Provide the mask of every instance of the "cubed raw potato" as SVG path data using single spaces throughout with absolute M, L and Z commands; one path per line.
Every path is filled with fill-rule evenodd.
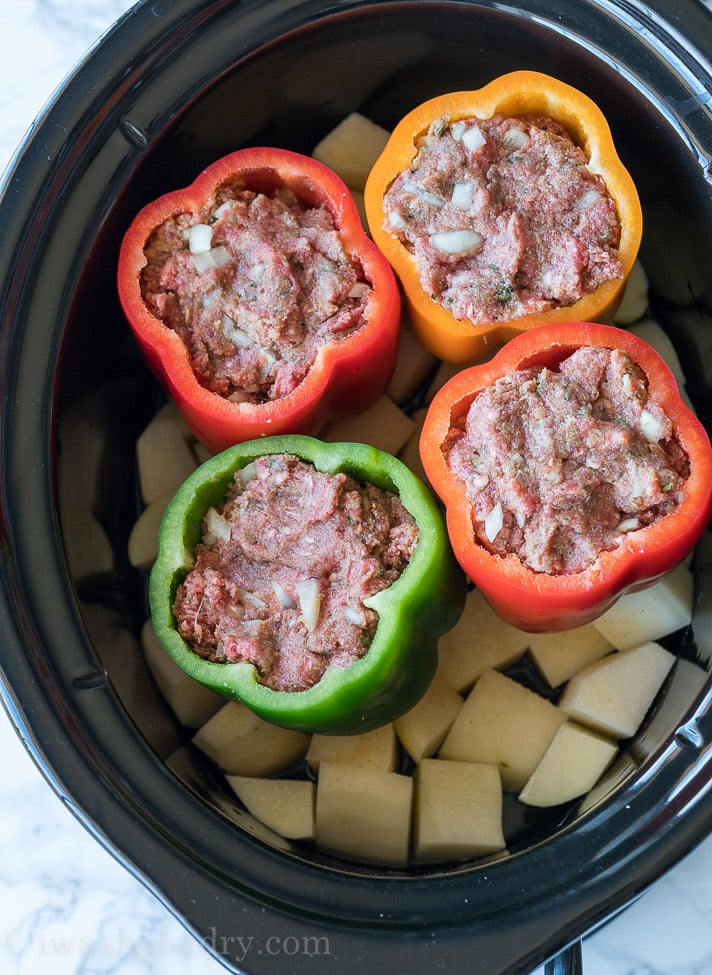
M 161 410 L 149 423 L 140 435 L 136 443 L 137 462 L 141 494 L 145 505 L 156 500 L 169 500 L 185 480 L 197 468 L 197 460 L 190 444 L 186 438 L 185 427 L 172 410 Z
M 62 534 L 70 577 L 75 583 L 99 575 L 112 572 L 115 565 L 114 551 L 108 536 L 101 522 L 90 510 L 67 503 L 62 507 L 61 514 Z
M 257 777 L 264 777 L 284 772 L 290 769 L 303 759 L 309 744 L 309 735 L 269 723 L 255 714 L 239 701 L 229 701 L 194 734 L 192 742 L 216 763 L 225 773 Z
M 548 807 L 568 802 L 587 793 L 596 783 L 612 761 L 618 750 L 617 743 L 599 734 L 570 722 L 565 722 L 558 730 L 552 742 L 521 792 L 519 796 L 520 801 L 531 806 Z
M 425 483 L 429 482 L 421 459 L 419 445 L 420 437 L 425 417 L 427 413 L 427 408 L 423 407 L 413 411 L 410 416 L 415 425 L 412 433 L 408 440 L 398 455 L 399 459 L 414 473 Z
M 409 856 L 413 784 L 413 778 L 405 775 L 331 762 L 322 762 L 319 771 L 316 804 L 315 841 L 320 848 L 350 859 L 394 866 L 406 866 Z
M 141 733 L 160 757 L 165 759 L 178 745 L 178 727 L 150 674 L 138 640 L 134 634 L 122 626 L 98 630 L 92 644 L 121 703 Z
M 502 789 L 499 769 L 494 765 L 426 758 L 420 764 L 415 772 L 413 856 L 418 860 L 433 861 L 456 860 L 500 851 L 506 847 L 502 822 Z
M 683 564 L 679 566 L 653 586 L 638 592 L 624 595 L 604 614 L 592 623 L 596 629 L 618 650 L 631 648 L 650 641 L 655 641 L 688 625 L 692 617 L 694 578 L 688 566 Z
M 609 655 L 585 668 L 573 677 L 566 686 L 559 701 L 559 709 L 572 719 L 616 739 L 628 738 L 635 734 L 675 661 L 674 655 L 654 641 L 640 646 Z
M 227 782 L 251 815 L 278 834 L 287 839 L 298 840 L 310 840 L 314 838 L 315 802 L 316 788 L 315 783 L 307 780 L 287 779 L 276 779 L 227 775 Z
M 387 130 L 358 112 L 352 112 L 341 120 L 314 148 L 312 155 L 339 175 L 349 188 L 363 191 L 368 176 L 373 165 L 385 146 L 389 136 Z
M 193 445 L 196 441 L 195 436 L 188 425 L 183 415 L 180 411 L 174 399 L 168 399 L 156 412 L 153 417 L 154 421 L 159 422 L 165 420 L 169 421 L 177 425 L 187 443 Z
M 613 650 L 612 644 L 592 625 L 586 625 L 569 630 L 553 633 L 532 634 L 529 638 L 529 647 L 531 655 L 539 670 L 552 688 L 559 687 L 585 666 Z
M 226 699 L 188 676 L 173 660 L 166 651 L 156 636 L 151 619 L 144 623 L 141 632 L 141 644 L 146 662 L 157 685 L 179 722 L 190 729 L 199 729 L 225 705 Z
M 455 626 L 439 640 L 440 671 L 445 680 L 458 691 L 465 691 L 470 688 L 476 679 L 487 670 L 504 668 L 523 656 L 529 644 L 530 635 L 504 622 L 488 604 L 480 590 L 474 588 L 468 592 L 463 614 Z
M 366 443 L 395 455 L 401 450 L 415 429 L 414 421 L 393 402 L 387 395 L 383 395 L 372 407 L 356 415 L 339 418 L 328 423 L 320 434 L 321 439 L 330 442 L 355 442 Z
M 535 769 L 565 718 L 564 713 L 551 702 L 498 671 L 490 670 L 481 675 L 470 692 L 452 726 L 439 752 L 439 758 L 499 765 L 503 788 L 519 792 Z
M 405 406 L 410 402 L 425 381 L 429 373 L 433 371 L 438 361 L 436 357 L 425 348 L 414 335 L 409 325 L 405 321 L 401 327 L 399 350 L 395 371 L 387 391 L 390 398 L 398 405 Z
M 396 735 L 392 724 L 388 724 L 363 734 L 341 736 L 316 734 L 312 735 L 306 755 L 307 762 L 313 770 L 318 770 L 322 761 L 353 765 L 383 771 L 393 771 L 396 766 L 398 752 Z
M 151 567 L 157 555 L 159 531 L 162 519 L 168 503 L 162 500 L 156 500 L 149 503 L 143 510 L 134 524 L 129 536 L 128 545 L 128 557 L 131 565 L 138 569 L 147 570 Z
M 620 326 L 626 326 L 638 321 L 644 316 L 648 306 L 648 278 L 641 262 L 637 260 L 633 266 L 625 287 L 621 303 L 613 317 L 613 323 Z
M 444 740 L 463 704 L 463 699 L 444 679 L 437 671 L 435 677 L 425 694 L 417 704 L 394 722 L 395 731 L 401 743 L 412 759 L 417 762 L 436 753 Z

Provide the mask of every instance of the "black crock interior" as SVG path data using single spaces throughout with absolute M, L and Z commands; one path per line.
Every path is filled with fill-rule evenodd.
M 304 964 L 311 971 L 426 971 L 463 968 L 488 974 L 526 972 L 629 901 L 701 838 L 710 827 L 710 610 L 709 560 L 698 559 L 694 625 L 666 642 L 680 655 L 662 706 L 590 799 L 574 808 L 520 822 L 508 856 L 450 868 L 392 872 L 353 867 L 275 840 L 245 814 L 207 763 L 186 747 L 169 771 L 162 758 L 186 737 L 165 712 L 146 703 L 124 661 L 101 659 L 93 643 L 91 604 L 114 608 L 128 629 L 137 633 L 146 615 L 144 581 L 128 564 L 125 544 L 138 507 L 133 444 L 162 399 L 122 320 L 115 292 L 116 253 L 123 231 L 139 206 L 168 189 L 183 186 L 207 163 L 242 144 L 273 144 L 306 151 L 347 112 L 357 109 L 387 127 L 416 103 L 442 91 L 478 87 L 497 74 L 522 67 L 546 71 L 587 91 L 608 116 L 621 155 L 637 182 L 646 217 L 642 259 L 651 279 L 654 314 L 674 338 L 694 404 L 709 429 L 712 380 L 712 234 L 710 74 L 712 20 L 693 0 L 639 9 L 632 3 L 576 0 L 554 15 L 547 2 L 401 2 L 383 3 L 187 0 L 175 4 L 141 3 L 106 37 L 48 108 L 6 177 L 1 207 L 6 229 L 0 240 L 2 320 L 2 660 L 5 705 L 47 777 L 87 826 L 157 892 L 211 950 L 236 966 L 241 934 L 266 939 L 276 931 L 298 940 L 324 935 Z M 57 430 L 68 411 L 80 409 L 88 421 L 88 444 L 101 441 L 100 489 L 92 509 L 64 524 L 59 514 Z M 97 517 L 114 545 L 115 569 L 72 579 L 64 549 L 90 547 L 92 517 Z M 270 972 L 294 972 L 294 956 L 270 957 Z

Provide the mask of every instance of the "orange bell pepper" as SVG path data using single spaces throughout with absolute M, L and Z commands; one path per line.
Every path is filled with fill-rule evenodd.
M 501 617 L 511 624 L 528 631 L 558 631 L 585 625 L 603 613 L 625 592 L 641 590 L 664 576 L 689 554 L 706 528 L 712 512 L 712 448 L 705 428 L 682 400 L 673 374 L 656 351 L 636 334 L 604 324 L 571 322 L 553 324 L 515 336 L 489 361 L 462 370 L 439 390 L 428 409 L 420 441 L 420 454 L 428 479 L 445 505 L 449 536 L 457 561 Z M 648 398 L 659 405 L 672 423 L 672 437 L 687 457 L 690 472 L 682 484 L 680 504 L 651 523 L 623 535 L 614 549 L 602 551 L 586 569 L 568 574 L 551 574 L 529 568 L 515 553 L 495 554 L 475 532 L 472 501 L 465 480 L 450 468 L 444 450 L 453 431 L 461 428 L 476 397 L 499 379 L 521 369 L 547 367 L 555 371 L 560 362 L 581 347 L 615 348 L 626 354 L 646 374 Z M 612 427 L 620 428 L 619 422 L 609 421 Z
M 617 156 L 608 124 L 600 109 L 585 94 L 552 77 L 534 71 L 517 71 L 500 77 L 478 90 L 449 93 L 430 99 L 412 110 L 396 125 L 385 148 L 370 172 L 365 191 L 365 207 L 371 235 L 391 264 L 401 282 L 414 331 L 427 349 L 448 362 L 472 362 L 514 335 L 549 322 L 570 320 L 609 321 L 621 300 L 625 283 L 637 256 L 642 233 L 642 211 L 634 182 Z M 428 295 L 421 285 L 416 259 L 397 237 L 384 228 L 383 197 L 398 175 L 408 170 L 417 152 L 417 143 L 435 120 L 447 119 L 451 122 L 466 118 L 488 119 L 496 114 L 509 118 L 530 115 L 549 117 L 563 125 L 576 145 L 586 153 L 589 169 L 602 178 L 616 206 L 621 228 L 619 256 L 624 276 L 607 281 L 572 305 L 498 322 L 480 324 L 455 318 L 451 312 Z

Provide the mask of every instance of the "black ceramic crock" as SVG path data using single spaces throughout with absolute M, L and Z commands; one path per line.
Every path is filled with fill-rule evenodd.
M 350 110 L 358 109 L 386 127 L 423 99 L 447 90 L 478 87 L 497 74 L 519 68 L 544 70 L 587 91 L 608 115 L 620 152 L 638 184 L 646 218 L 642 259 L 650 278 L 653 313 L 674 339 L 694 405 L 709 429 L 712 382 L 712 16 L 695 0 L 656 0 L 643 6 L 622 0 L 569 0 L 553 9 L 548 0 L 351 2 L 344 0 L 147 0 L 131 10 L 87 57 L 42 115 L 5 175 L 0 204 L 0 471 L 0 657 L 4 706 L 50 783 L 91 832 L 157 894 L 209 950 L 236 971 L 333 973 L 467 971 L 495 975 L 531 972 L 630 902 L 706 835 L 712 824 L 712 617 L 707 535 L 695 564 L 696 592 L 693 624 L 667 641 L 679 658 L 662 704 L 596 793 L 557 817 L 521 822 L 508 856 L 439 870 L 382 871 L 347 865 L 273 840 L 242 811 L 215 774 L 186 747 L 169 767 L 163 759 L 182 737 L 163 710 L 141 695 L 140 671 L 129 671 L 126 658 L 99 655 L 87 606 L 106 606 L 133 633 L 145 617 L 144 582 L 126 563 L 126 538 L 138 508 L 133 441 L 161 400 L 121 317 L 114 286 L 118 242 L 133 213 L 149 198 L 189 182 L 203 166 L 239 145 L 265 143 L 307 150 Z M 90 503 L 63 505 L 58 431 L 72 410 L 86 420 L 86 456 L 75 457 L 92 488 Z M 276 934 L 296 949 L 239 966 L 241 936 L 264 944 Z M 113 547 L 106 571 L 91 572 L 96 522 Z M 550 967 L 560 970 L 576 955 L 563 955 Z

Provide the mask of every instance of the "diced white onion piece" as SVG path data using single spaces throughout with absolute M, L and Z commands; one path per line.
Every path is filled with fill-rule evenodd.
M 224 202 L 214 211 L 214 218 L 219 219 L 226 213 L 234 209 L 236 205 L 236 201 L 231 199 Z
M 369 293 L 371 287 L 367 282 L 359 281 L 354 284 L 349 291 L 347 297 L 360 299 Z
M 253 343 L 251 338 L 245 331 L 238 327 L 234 321 L 228 315 L 223 316 L 221 329 L 224 336 L 237 348 L 250 347 Z
M 253 460 L 238 471 L 238 479 L 243 486 L 256 478 L 256 464 Z
M 241 588 L 240 592 L 240 596 L 244 603 L 251 606 L 256 609 L 264 610 L 268 609 L 268 604 L 266 601 L 247 590 Z
M 451 205 L 456 209 L 463 211 L 468 211 L 472 205 L 474 198 L 474 184 L 468 181 L 454 183 L 451 198 Z
M 222 246 L 217 246 L 208 251 L 191 254 L 196 271 L 200 274 L 204 273 L 209 270 L 213 270 L 225 265 L 231 260 L 228 250 Z
M 662 428 L 659 420 L 649 411 L 644 409 L 641 411 L 640 424 L 641 431 L 646 440 L 652 443 L 658 443 L 662 432 Z
M 203 308 L 207 308 L 214 304 L 222 295 L 222 289 L 219 287 L 215 287 L 210 291 L 205 293 L 202 298 L 202 304 Z
M 524 528 L 526 521 L 526 517 L 522 511 L 517 511 L 515 517 L 518 527 Z
M 452 123 L 450 127 L 450 131 L 453 139 L 456 141 L 460 141 L 466 128 L 465 122 L 461 121 L 457 121 Z
M 627 518 L 620 521 L 617 527 L 617 531 L 624 533 L 636 530 L 640 527 L 639 519 L 632 517 L 631 518 Z
M 474 125 L 469 127 L 464 130 L 461 139 L 463 143 L 470 151 L 475 152 L 485 145 L 486 140 L 482 132 L 478 126 Z
M 578 207 L 581 209 L 587 209 L 601 199 L 601 195 L 595 188 L 588 188 L 582 195 L 578 202 Z
M 348 622 L 361 627 L 365 626 L 366 620 L 362 611 L 356 607 L 346 606 L 343 609 L 344 616 Z
M 316 627 L 319 617 L 321 602 L 321 597 L 318 580 L 314 578 L 299 581 L 296 585 L 297 596 L 299 603 L 301 617 L 308 632 L 313 632 Z
M 202 274 L 210 270 L 214 270 L 217 266 L 212 255 L 211 251 L 206 251 L 200 253 L 192 254 L 192 259 L 195 269 L 198 274 Z
M 213 508 L 209 508 L 206 514 L 205 521 L 208 533 L 217 540 L 224 542 L 229 542 L 231 535 L 230 525 L 227 520 Z
M 273 583 L 273 588 L 278 601 L 281 607 L 287 609 L 293 609 L 297 607 L 297 603 L 289 594 L 280 583 L 275 580 Z
M 229 252 L 223 245 L 219 245 L 211 249 L 210 253 L 217 267 L 221 267 L 226 265 L 231 262 L 231 257 Z
M 503 526 L 503 511 L 499 501 L 491 510 L 486 517 L 484 523 L 484 527 L 485 535 L 488 540 L 493 543 Z
M 420 187 L 416 186 L 414 190 L 415 195 L 421 200 L 429 205 L 439 209 L 443 207 L 445 201 L 439 196 Z
M 468 229 L 459 229 L 457 230 L 438 232 L 431 235 L 430 242 L 435 249 L 443 253 L 454 255 L 463 255 L 479 250 L 483 242 L 482 236 L 474 230 Z
M 529 137 L 523 130 L 516 128 L 510 128 L 505 134 L 503 140 L 508 147 L 515 149 L 523 148 L 529 141 Z
M 387 221 L 390 227 L 395 230 L 404 230 L 407 226 L 407 222 L 399 212 L 394 209 L 387 214 Z
M 190 227 L 188 234 L 188 243 L 191 254 L 200 254 L 210 251 L 212 244 L 212 227 L 207 224 L 197 224 Z

